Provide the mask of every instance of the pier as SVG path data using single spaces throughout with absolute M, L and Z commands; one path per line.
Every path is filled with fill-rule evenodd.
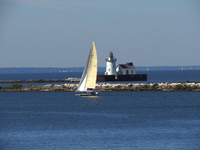
M 4 80 L 0 81 L 0 83 L 49 83 L 52 82 L 50 83 L 57 82 L 79 82 L 80 80 L 81 79 L 69 78 L 67 79 L 40 79 L 26 80 Z

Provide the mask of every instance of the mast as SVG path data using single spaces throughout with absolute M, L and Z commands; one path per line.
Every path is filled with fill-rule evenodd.
M 89 88 L 95 89 L 97 74 L 97 55 L 96 48 L 94 43 L 94 41 L 91 49 L 90 52 L 90 61 L 89 63 L 87 76 L 86 87 Z
M 85 66 L 84 71 L 81 78 L 77 91 L 86 91 L 88 87 L 89 88 L 90 88 L 94 89 L 96 84 L 97 70 L 97 55 L 96 48 L 94 43 L 93 41 L 92 49 L 91 47 L 89 55 L 87 61 L 87 62 Z

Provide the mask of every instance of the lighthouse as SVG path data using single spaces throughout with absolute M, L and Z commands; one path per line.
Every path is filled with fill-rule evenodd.
M 105 75 L 116 75 L 116 63 L 114 63 L 118 60 L 115 58 L 114 57 L 112 52 L 110 52 L 109 55 L 108 59 L 104 59 L 106 60 L 106 70 Z
M 135 71 L 135 67 L 132 62 L 129 62 L 125 64 L 119 64 L 116 68 L 116 63 L 117 59 L 115 58 L 114 57 L 112 51 L 111 53 L 110 51 L 109 56 L 106 60 L 105 58 L 106 64 L 106 70 L 105 75 L 97 75 L 97 82 L 102 82 L 125 81 L 147 81 L 147 74 L 136 74 Z

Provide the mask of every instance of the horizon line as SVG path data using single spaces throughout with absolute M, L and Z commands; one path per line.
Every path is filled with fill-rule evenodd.
M 175 65 L 173 66 L 138 66 L 135 68 L 140 67 L 190 67 L 195 66 L 196 67 L 200 67 L 200 65 Z M 80 67 L 0 67 L 1 68 L 84 68 L 84 66 Z M 99 68 L 104 68 L 106 67 L 99 66 Z

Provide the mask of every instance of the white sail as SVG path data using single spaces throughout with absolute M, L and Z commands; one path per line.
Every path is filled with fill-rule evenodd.
M 87 91 L 87 89 L 95 89 L 97 73 L 97 54 L 94 42 L 93 43 L 93 44 L 89 54 L 85 68 L 80 81 L 77 91 Z

